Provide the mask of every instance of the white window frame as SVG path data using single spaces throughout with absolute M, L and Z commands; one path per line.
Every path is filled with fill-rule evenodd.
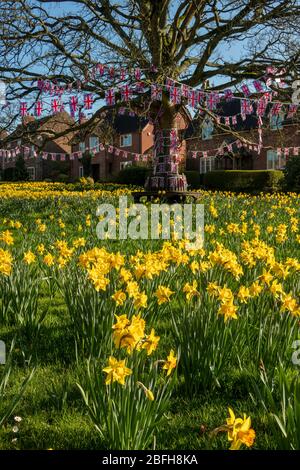
M 128 167 L 131 167 L 132 165 L 132 161 L 123 161 L 125 162 L 120 162 L 120 170 L 122 170 Z
M 89 147 L 91 150 L 95 148 L 97 148 L 98 150 L 99 142 L 99 137 L 95 136 L 90 136 L 89 139 Z
M 131 147 L 132 145 L 132 134 L 124 134 L 120 136 L 120 147 Z
M 36 177 L 36 171 L 35 167 L 29 166 L 28 168 L 27 166 L 27 171 L 29 176 L 29 180 L 31 181 L 35 181 Z
M 268 150 L 267 153 L 267 169 L 270 170 L 274 170 L 279 168 L 280 164 L 280 158 L 277 154 L 277 151 L 275 150 Z M 273 158 L 269 158 L 269 156 L 271 157 Z
M 283 127 L 284 114 L 281 111 L 279 114 L 274 116 L 270 114 L 270 130 L 274 131 L 282 129 Z M 272 124 L 272 119 L 273 119 L 276 118 L 276 124 Z
M 80 142 L 79 145 L 79 152 L 83 152 L 84 153 L 86 149 L 86 145 L 85 142 Z
M 202 140 L 211 140 L 213 137 L 214 127 L 213 123 L 211 119 L 204 119 L 202 125 L 201 133 L 202 135 Z M 212 130 L 210 134 L 209 135 L 205 134 L 205 131 L 208 126 L 207 124 L 213 125 L 212 126 Z
M 79 173 L 79 178 L 83 177 L 84 175 L 83 166 L 79 166 L 79 171 L 78 169 Z
M 200 158 L 199 163 L 199 170 L 200 174 L 204 174 L 215 169 L 215 165 L 216 157 L 214 156 L 207 156 L 209 157 L 204 157 Z

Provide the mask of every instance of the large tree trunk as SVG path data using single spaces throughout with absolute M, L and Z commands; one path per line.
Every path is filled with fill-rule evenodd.
M 146 189 L 152 191 L 162 190 L 169 191 L 186 191 L 187 187 L 186 179 L 185 175 L 179 173 L 179 140 L 175 117 L 176 113 L 175 108 L 170 106 L 167 96 L 163 96 L 162 106 L 158 109 L 157 106 L 153 106 L 154 136 L 154 153 L 152 173 L 146 182 Z

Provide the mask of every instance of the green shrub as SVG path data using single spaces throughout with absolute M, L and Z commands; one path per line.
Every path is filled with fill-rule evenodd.
M 129 185 L 145 186 L 144 185 L 147 177 L 150 173 L 151 171 L 149 168 L 140 166 L 131 166 L 133 167 L 128 167 L 120 171 L 118 178 L 118 183 Z
M 5 169 L 4 169 L 2 173 L 1 177 L 3 181 L 14 181 L 15 179 L 15 168 L 10 167 Z
M 284 186 L 286 190 L 291 191 L 296 191 L 296 192 L 300 191 L 300 160 L 299 156 L 293 156 L 288 159 L 284 172 Z
M 57 182 L 67 183 L 69 180 L 69 176 L 66 174 L 62 173 L 58 175 L 56 179 Z
M 185 174 L 186 176 L 189 189 L 197 189 L 203 185 L 203 177 L 204 175 L 199 173 L 199 171 L 185 171 Z
M 216 189 L 226 191 L 277 191 L 281 189 L 284 176 L 282 171 L 276 170 L 223 170 L 219 171 L 214 171 L 204 174 L 204 186 L 210 189 Z

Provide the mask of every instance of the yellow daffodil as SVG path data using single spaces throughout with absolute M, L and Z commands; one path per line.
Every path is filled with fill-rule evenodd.
M 106 386 L 107 385 L 114 383 L 115 381 L 123 385 L 125 384 L 125 378 L 133 373 L 131 369 L 126 367 L 125 364 L 125 360 L 118 361 L 117 359 L 112 356 L 109 357 L 108 366 L 107 365 L 103 370 L 107 375 L 105 382 Z
M 158 300 L 158 304 L 160 305 L 170 301 L 170 296 L 175 293 L 168 288 L 168 287 L 160 285 L 156 291 L 155 294 Z
M 166 361 L 164 361 L 163 369 L 167 371 L 167 376 L 169 376 L 174 368 L 176 368 L 177 364 L 177 359 L 175 355 L 173 350 L 171 350 L 168 356 Z

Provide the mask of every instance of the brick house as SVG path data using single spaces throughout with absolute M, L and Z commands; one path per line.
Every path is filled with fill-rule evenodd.
M 108 117 L 108 126 L 106 127 L 105 123 L 95 127 L 94 131 L 83 134 L 79 133 L 73 138 L 72 152 L 84 152 L 88 149 L 92 149 L 98 146 L 100 142 L 109 144 L 120 150 L 119 155 L 115 153 L 109 153 L 107 148 L 94 152 L 91 163 L 92 169 L 91 174 L 95 181 L 100 180 L 104 181 L 112 179 L 117 176 L 122 169 L 136 164 L 132 154 L 138 154 L 147 156 L 147 163 L 142 164 L 150 165 L 153 153 L 153 142 L 154 138 L 153 133 L 154 128 L 152 123 L 146 118 L 124 114 L 115 114 L 117 115 Z M 184 112 L 176 115 L 175 121 L 177 129 L 182 130 L 186 129 L 190 123 L 191 119 L 188 113 Z M 83 175 L 83 166 L 80 159 L 75 158 L 71 163 L 71 178 L 74 180 Z M 179 152 L 183 160 L 185 159 L 185 143 L 184 141 Z M 126 159 L 123 152 L 129 152 Z
M 10 135 L 6 136 L 0 140 L 0 148 L 7 150 L 6 155 L 0 155 L 1 169 L 4 173 L 14 168 L 17 156 L 20 155 L 24 157 L 25 164 L 31 180 L 55 179 L 61 174 L 70 175 L 70 162 L 68 156 L 71 152 L 71 146 L 70 142 L 74 134 L 71 132 L 63 136 L 47 141 L 43 147 L 44 158 L 42 158 L 40 148 L 44 138 L 51 138 L 51 131 L 58 132 L 62 132 L 74 124 L 74 121 L 66 111 L 39 119 L 37 119 L 32 116 L 26 116 L 23 121 Z M 55 162 L 51 158 L 52 153 L 56 155 Z M 68 155 L 63 159 L 60 155 Z
M 216 169 L 232 170 L 230 169 L 252 170 L 277 169 L 284 168 L 288 155 L 277 155 L 277 148 L 290 148 L 289 155 L 293 155 L 292 148 L 300 146 L 299 115 L 287 120 L 282 113 L 277 116 L 266 117 L 263 119 L 262 134 L 262 148 L 260 153 L 245 147 L 239 148 L 234 144 L 232 152 L 226 151 L 226 145 L 243 138 L 255 145 L 259 145 L 258 126 L 258 121 L 255 110 L 243 120 L 240 114 L 240 100 L 233 100 L 221 105 L 215 112 L 220 116 L 236 116 L 237 124 L 231 128 L 236 132 L 235 136 L 229 132 L 220 128 L 212 119 L 202 116 L 192 121 L 184 135 L 187 150 L 186 169 L 198 171 L 202 173 Z M 217 148 L 225 147 L 224 155 L 217 156 Z M 200 152 L 207 152 L 206 158 Z M 193 152 L 198 151 L 195 159 Z M 269 108 L 266 109 L 266 116 L 268 115 Z

